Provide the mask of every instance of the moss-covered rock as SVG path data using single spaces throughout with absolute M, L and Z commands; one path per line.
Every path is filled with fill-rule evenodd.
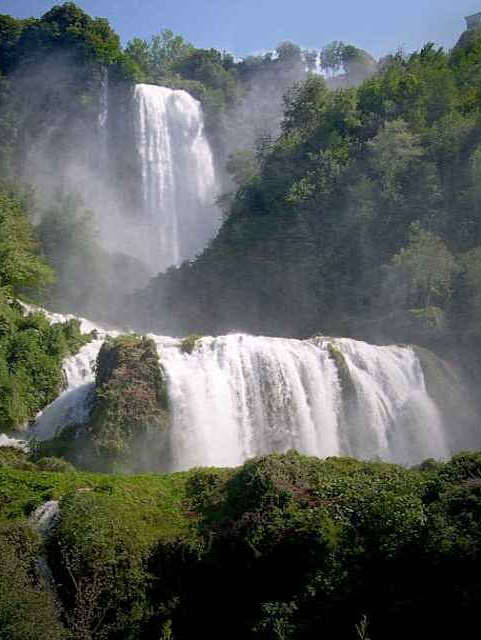
M 43 471 L 48 471 L 57 473 L 61 473 L 74 472 L 76 468 L 71 463 L 63 459 L 56 457 L 50 456 L 52 457 L 45 457 L 41 458 L 36 462 L 36 466 L 38 470 Z
M 26 470 L 35 470 L 36 468 L 34 464 L 29 459 L 29 454 L 22 449 L 15 447 L 4 446 L 6 447 L 0 447 L 0 468 L 8 468 Z
M 328 352 L 329 356 L 334 362 L 336 366 L 344 400 L 348 402 L 354 398 L 356 393 L 354 384 L 345 358 L 343 354 L 333 343 L 329 342 L 328 345 Z
M 97 361 L 96 382 L 96 397 L 91 419 L 85 431 L 92 436 L 100 460 L 106 460 L 110 468 L 114 467 L 135 471 L 160 469 L 165 462 L 169 421 L 166 382 L 159 361 L 155 344 L 150 338 L 128 335 L 106 341 L 100 350 Z
M 196 347 L 197 341 L 203 336 L 196 334 L 191 334 L 183 339 L 180 345 L 180 348 L 182 352 L 190 355 Z

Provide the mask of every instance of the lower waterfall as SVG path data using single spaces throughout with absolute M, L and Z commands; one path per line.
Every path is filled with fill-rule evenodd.
M 293 448 L 304 453 L 321 457 L 342 455 L 412 464 L 429 457 L 441 458 L 449 455 L 439 411 L 426 392 L 422 370 L 414 351 L 408 347 L 376 346 L 349 339 L 325 339 L 297 340 L 235 334 L 220 337 L 199 339 L 192 354 L 186 354 L 156 338 L 161 362 L 167 377 L 172 417 L 171 434 L 172 468 L 179 470 L 197 466 L 235 466 L 254 456 L 274 452 L 284 452 Z M 341 379 L 332 351 L 333 346 L 342 356 L 351 383 L 346 390 L 347 381 Z
M 255 336 L 244 334 L 230 334 L 225 336 L 200 338 L 186 351 L 181 339 L 150 335 L 157 347 L 159 363 L 166 380 L 170 418 L 169 437 L 169 470 L 184 470 L 196 466 L 236 466 L 255 456 L 292 449 L 320 457 L 345 455 L 366 459 L 379 459 L 404 464 L 415 464 L 429 457 L 444 458 L 453 453 L 447 439 L 448 432 L 437 407 L 427 392 L 421 365 L 414 349 L 404 346 L 376 346 L 352 339 L 320 337 L 304 340 Z M 105 339 L 119 335 L 117 331 L 107 331 L 80 318 L 82 332 L 96 331 L 96 338 L 64 361 L 65 389 L 57 399 L 40 413 L 27 436 L 42 440 L 52 438 L 68 425 L 80 425 L 88 421 L 95 388 L 95 360 Z M 0 436 L 0 446 L 23 446 L 23 442 Z M 45 312 L 50 322 L 61 322 L 74 317 Z M 35 309 L 25 305 L 27 311 Z

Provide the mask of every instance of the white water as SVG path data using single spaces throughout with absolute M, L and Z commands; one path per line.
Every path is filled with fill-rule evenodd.
M 214 205 L 216 194 L 216 183 L 213 156 L 204 132 L 204 122 L 200 103 L 184 91 L 140 83 L 134 88 L 136 144 L 141 166 L 142 192 L 142 213 L 139 232 L 144 240 L 140 259 L 157 272 L 171 265 L 177 265 L 181 260 L 192 257 L 205 247 L 208 240 L 213 236 L 219 221 L 219 214 Z
M 94 384 L 95 377 L 93 367 L 104 339 L 98 339 L 82 347 L 76 355 L 68 358 L 64 361 L 63 369 L 66 385 L 60 396 L 37 416 L 33 427 L 30 432 L 32 436 L 40 440 L 52 438 L 67 426 L 84 424 L 88 419 L 93 400 Z
M 30 516 L 30 522 L 32 526 L 40 535 L 45 541 L 49 539 L 53 530 L 59 519 L 60 512 L 59 501 L 55 500 L 50 500 L 39 506 Z M 58 607 L 62 607 L 57 591 L 57 587 L 45 553 L 41 553 L 35 560 L 35 571 L 37 576 L 50 592 L 55 600 Z
M 330 341 L 344 356 L 355 391 L 355 400 L 344 418 L 342 433 L 342 449 L 344 453 L 363 458 L 379 458 L 407 464 L 430 457 L 441 458 L 450 454 L 444 437 L 441 416 L 432 399 L 428 396 L 420 363 L 412 348 L 397 346 L 375 346 L 359 341 L 338 338 Z M 326 340 L 318 339 L 318 345 L 325 348 L 327 344 Z
M 93 398 L 93 393 L 95 386 L 94 364 L 101 347 L 106 337 L 118 335 L 118 331 L 112 330 L 108 331 L 84 318 L 78 318 L 70 314 L 61 314 L 49 312 L 31 305 L 23 304 L 25 310 L 30 312 L 41 311 L 45 314 L 50 323 L 62 323 L 72 319 L 79 319 L 82 333 L 89 333 L 96 330 L 97 338 L 82 347 L 76 355 L 65 358 L 63 365 L 63 372 L 65 383 L 63 391 L 57 399 L 37 415 L 34 425 L 30 431 L 30 436 L 40 440 L 52 438 L 67 426 L 83 424 L 88 419 Z
M 172 467 L 179 470 L 197 466 L 236 466 L 252 456 L 294 448 L 305 453 L 318 456 L 346 455 L 411 464 L 429 457 L 443 457 L 449 454 L 443 435 L 441 419 L 434 404 L 427 394 L 421 369 L 415 353 L 409 348 L 372 346 L 362 342 L 345 339 L 329 340 L 344 354 L 355 389 L 354 398 L 348 402 L 342 392 L 335 363 L 329 356 L 327 340 L 319 339 L 304 341 L 235 334 L 216 338 L 202 338 L 190 356 L 165 343 L 165 339 L 156 338 L 162 365 L 167 375 L 172 415 L 171 440 Z
M 27 450 L 28 446 L 28 442 L 7 436 L 6 434 L 0 433 L 0 447 L 11 447 L 20 449 Z
M 350 455 L 366 459 L 380 459 L 411 465 L 428 457 L 443 458 L 450 454 L 446 441 L 441 416 L 427 393 L 420 364 L 414 351 L 409 347 L 371 345 L 350 339 L 322 338 L 303 340 L 259 337 L 242 334 L 232 334 L 219 337 L 206 337 L 198 340 L 191 354 L 183 353 L 179 339 L 152 335 L 167 382 L 172 424 L 170 428 L 170 469 L 180 470 L 198 466 L 235 466 L 252 457 L 276 451 L 283 452 L 292 448 L 316 456 Z M 98 330 L 98 338 L 82 348 L 77 355 L 66 359 L 64 366 L 66 390 L 38 416 L 30 435 L 40 439 L 51 438 L 66 426 L 85 423 L 88 418 L 94 390 L 94 363 L 104 339 L 118 332 L 107 332 L 85 320 L 81 320 L 83 331 Z M 351 392 L 340 380 L 337 367 L 329 352 L 330 344 L 343 354 L 351 382 Z M 51 322 L 64 321 L 72 317 L 48 313 Z
M 43 537 L 47 537 L 59 518 L 59 501 L 54 500 L 50 500 L 39 506 L 30 516 L 30 521 L 32 525 Z

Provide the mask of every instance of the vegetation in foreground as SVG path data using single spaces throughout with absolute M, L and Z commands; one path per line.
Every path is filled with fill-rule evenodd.
M 481 453 L 461 453 L 445 464 L 429 461 L 412 470 L 377 462 L 360 462 L 351 458 L 318 460 L 291 452 L 251 460 L 238 469 L 198 469 L 170 475 L 129 476 L 71 472 L 20 471 L 21 452 L 13 463 L 5 454 L 0 467 L 0 534 L 2 541 L 0 584 L 0 639 L 36 638 L 119 639 L 263 638 L 267 639 L 334 638 L 384 638 L 465 637 L 476 624 L 481 588 L 479 560 L 481 547 Z M 59 518 L 47 538 L 41 540 L 27 522 L 34 509 L 49 500 L 60 500 Z M 57 588 L 52 594 L 38 573 L 38 554 L 46 556 Z

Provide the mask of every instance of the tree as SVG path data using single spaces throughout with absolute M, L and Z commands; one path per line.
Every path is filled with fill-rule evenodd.
M 254 152 L 249 150 L 240 150 L 230 155 L 226 164 L 226 169 L 232 178 L 235 184 L 239 187 L 248 183 L 257 173 L 259 169 L 259 163 Z
M 158 35 L 153 35 L 150 42 L 143 39 L 135 38 L 127 43 L 125 51 L 127 58 L 136 64 L 146 80 L 156 83 L 175 74 L 174 66 L 195 51 L 193 45 L 185 41 L 180 35 L 176 35 L 169 29 L 165 29 Z
M 25 209 L 27 200 L 26 195 L 12 188 L 0 186 L 0 287 L 7 290 L 11 295 L 17 295 L 23 287 L 34 288 L 48 284 L 53 281 L 53 272 L 37 254 L 37 246 L 33 238 L 32 229 L 28 221 Z
M 398 179 L 413 161 L 421 157 L 423 153 L 419 137 L 410 131 L 407 123 L 400 119 L 386 122 L 384 126 L 374 138 L 368 142 L 371 163 L 380 178 L 382 188 L 386 196 L 396 199 L 398 191 Z
M 336 73 L 343 67 L 343 55 L 345 44 L 340 41 L 334 41 L 322 48 L 320 55 L 320 65 L 323 70 L 331 73 L 332 74 Z
M 435 234 L 422 228 L 418 223 L 413 223 L 411 227 L 408 245 L 393 257 L 393 263 L 407 271 L 415 297 L 425 310 L 437 303 L 442 307 L 449 299 L 452 291 L 453 277 L 458 269 L 457 262 L 442 239 Z

